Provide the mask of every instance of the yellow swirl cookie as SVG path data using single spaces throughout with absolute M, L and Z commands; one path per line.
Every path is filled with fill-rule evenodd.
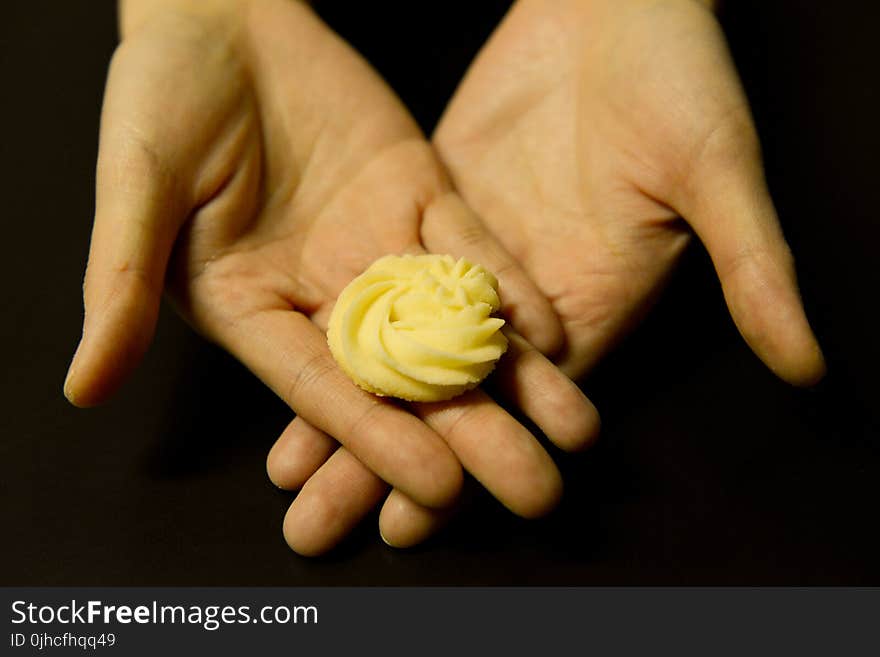
M 505 320 L 491 316 L 500 306 L 497 278 L 481 266 L 446 255 L 389 255 L 377 260 L 341 292 L 329 319 L 328 342 L 334 358 L 357 385 L 374 394 L 392 396 L 411 401 L 438 401 L 450 399 L 477 385 L 488 375 L 507 348 L 507 340 L 500 330 Z

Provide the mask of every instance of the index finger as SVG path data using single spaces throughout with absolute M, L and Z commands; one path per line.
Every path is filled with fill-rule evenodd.
M 332 358 L 324 334 L 306 317 L 297 311 L 277 308 L 256 312 L 237 322 L 225 325 L 219 332 L 218 341 L 282 398 L 300 416 L 344 445 L 365 465 L 385 481 L 428 507 L 445 507 L 456 498 L 463 481 L 461 466 L 441 437 L 416 417 L 392 403 L 361 390 L 347 377 Z

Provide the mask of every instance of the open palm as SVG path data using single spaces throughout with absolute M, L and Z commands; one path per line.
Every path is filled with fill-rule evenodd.
M 86 318 L 83 337 L 65 386 L 69 398 L 82 406 L 100 402 L 113 391 L 136 364 L 151 340 L 163 288 L 194 328 L 238 357 L 298 413 L 274 451 L 273 479 L 289 488 L 307 483 L 289 511 L 284 531 L 293 548 L 311 555 L 332 546 L 394 486 L 390 508 L 444 507 L 454 501 L 462 480 L 460 461 L 514 510 L 527 516 L 542 512 L 558 499 L 560 482 L 555 466 L 532 435 L 478 389 L 448 403 L 415 405 L 408 410 L 363 392 L 347 379 L 331 358 L 323 335 L 330 310 L 340 290 L 380 255 L 428 250 L 469 257 L 498 272 L 511 324 L 536 341 L 558 340 L 560 330 L 544 298 L 453 192 L 430 146 L 399 102 L 368 66 L 303 5 L 285 0 L 265 0 L 253 3 L 227 3 L 220 12 L 196 3 L 189 12 L 165 12 L 142 20 L 117 50 L 108 79 L 102 123 L 96 217 L 85 287 Z M 521 338 L 512 335 L 515 346 L 510 378 L 515 392 L 527 399 L 530 387 L 560 400 L 569 421 L 563 426 L 555 409 L 522 403 L 523 410 L 565 446 L 577 447 L 594 433 L 595 411 L 574 386 Z M 506 454 L 500 461 L 489 456 L 494 449 Z
M 764 180 L 757 139 L 747 104 L 713 14 L 694 0 L 565 0 L 553 3 L 519 0 L 469 70 L 433 138 L 459 192 L 550 299 L 564 327 L 567 347 L 557 361 L 573 378 L 585 373 L 642 314 L 690 239 L 691 228 L 710 251 L 735 323 L 753 349 L 780 377 L 806 385 L 820 377 L 825 366 L 800 304 L 791 255 L 784 241 Z

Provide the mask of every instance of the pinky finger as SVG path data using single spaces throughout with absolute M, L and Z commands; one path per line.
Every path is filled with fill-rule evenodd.
M 388 496 L 381 510 L 379 520 L 379 531 L 384 542 L 390 546 L 397 548 L 409 548 L 423 542 L 435 534 L 446 525 L 455 513 L 456 507 L 452 507 L 444 509 L 433 509 L 421 506 L 399 491 L 395 489 Z

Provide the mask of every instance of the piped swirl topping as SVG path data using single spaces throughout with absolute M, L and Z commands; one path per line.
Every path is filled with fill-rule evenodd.
M 497 278 L 485 269 L 462 258 L 456 261 L 450 255 L 422 255 L 384 256 L 376 261 L 362 274 L 350 282 L 339 296 L 329 319 L 328 342 L 334 358 L 357 385 L 374 394 L 392 396 L 411 401 L 438 401 L 450 399 L 479 384 L 491 371 L 507 347 L 507 340 L 500 330 L 505 320 L 491 316 L 500 308 Z

